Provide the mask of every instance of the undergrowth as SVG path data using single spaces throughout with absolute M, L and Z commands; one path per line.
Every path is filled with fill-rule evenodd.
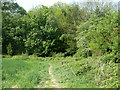
M 49 64 L 51 64 L 53 68 L 52 67 L 53 74 L 56 79 L 57 83 L 59 83 L 62 89 L 63 88 L 117 88 L 119 84 L 118 81 L 118 64 L 113 62 L 114 61 L 110 60 L 109 59 L 113 59 L 107 56 L 91 57 L 86 58 L 76 57 L 70 57 L 72 56 L 66 57 L 48 57 L 42 58 L 44 57 L 38 57 L 34 55 L 29 56 L 25 55 L 16 55 L 18 56 L 13 56 L 11 57 L 7 56 L 3 56 L 7 58 L 3 58 L 2 63 L 2 82 L 3 80 L 2 87 L 5 88 L 17 87 L 24 88 L 32 88 L 38 86 L 36 85 L 40 85 L 40 87 L 44 87 L 46 81 L 50 81 L 49 70 Z M 105 62 L 107 59 L 109 60 L 106 62 Z
M 110 61 L 106 63 L 101 60 L 102 58 L 103 57 L 96 58 L 92 57 L 86 58 L 81 58 L 83 59 L 76 57 L 78 58 L 74 57 L 75 58 L 71 57 L 65 57 L 67 58 L 62 59 L 64 58 L 59 59 L 55 58 L 53 59 L 55 60 L 51 61 L 53 63 L 54 69 L 54 73 L 58 78 L 58 82 L 62 84 L 64 86 L 62 87 L 71 88 L 94 88 L 98 87 L 105 88 L 117 88 L 118 86 L 118 64 L 114 63 L 115 62 Z

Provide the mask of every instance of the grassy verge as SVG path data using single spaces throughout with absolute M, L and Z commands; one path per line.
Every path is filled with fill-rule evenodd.
M 87 74 L 89 71 L 87 72 L 87 67 L 86 70 L 84 70 L 85 68 L 82 66 L 80 66 L 80 62 L 75 61 L 75 58 L 69 57 L 65 58 L 56 58 L 52 61 L 51 62 L 53 66 L 53 71 L 55 72 L 53 72 L 57 79 L 58 79 L 58 83 L 60 83 L 62 87 L 67 88 L 96 88 L 98 87 L 96 83 L 94 83 L 94 82 L 93 79 L 92 81 L 90 77 L 86 76 L 86 72 Z M 79 74 L 81 73 L 81 75 Z M 81 72 L 80 71 L 81 69 Z
M 12 59 L 4 58 L 2 61 L 2 83 L 3 81 L 2 85 L 3 89 L 4 87 L 7 88 L 13 88 L 11 87 L 18 88 L 33 88 L 40 84 L 41 86 L 39 87 L 44 87 L 44 83 L 48 80 L 50 79 L 49 76 L 48 71 L 49 65 L 46 61 L 42 60 L 19 60 L 15 59 L 17 60 L 10 58 Z
M 40 88 L 41 87 L 48 87 L 48 88 L 52 87 L 53 82 L 52 84 L 51 78 L 49 74 L 49 66 L 52 65 L 52 74 L 53 74 L 56 81 L 60 86 L 62 88 L 105 88 L 117 88 L 118 86 L 118 65 L 111 61 L 107 62 L 102 61 L 103 57 L 102 56 L 98 58 L 92 57 L 87 58 L 71 57 L 48 57 L 44 58 L 40 57 L 19 55 L 20 56 L 16 56 L 3 58 L 2 63 L 2 87 L 11 88 L 11 87 L 18 88 L 16 87 L 23 88 L 33 88 L 37 86 Z
M 54 58 L 54 60 L 51 59 L 51 64 L 52 62 L 54 74 L 58 80 L 58 82 L 63 86 L 61 87 L 68 88 L 100 88 L 98 87 L 105 88 L 117 88 L 118 86 L 118 65 L 113 62 L 111 62 L 105 63 L 101 61 L 101 58 L 103 57 L 95 58 L 92 57 L 88 58 L 81 58 L 69 57 L 63 58 L 64 57 L 59 58 L 61 57 L 56 58 L 58 57 Z

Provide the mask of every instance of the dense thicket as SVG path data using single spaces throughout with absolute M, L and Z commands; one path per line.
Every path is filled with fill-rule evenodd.
M 79 26 L 78 31 L 77 44 L 79 48 L 77 54 L 78 52 L 78 55 L 86 57 L 91 56 L 99 56 L 107 54 L 110 54 L 107 56 L 112 57 L 109 59 L 112 59 L 117 60 L 118 58 L 118 29 L 119 31 L 118 26 L 118 17 L 117 17 L 118 15 L 116 11 L 111 11 L 113 12 L 107 11 L 109 12 L 106 12 L 104 17 L 98 17 L 100 16 L 96 14 L 92 14 L 89 20 L 84 23 L 83 24 Z
M 98 56 L 107 55 L 107 57 L 115 57 L 110 59 L 118 60 L 118 29 L 119 31 L 118 24 L 118 13 L 117 11 L 111 3 L 102 4 L 98 3 L 88 3 L 84 4 L 84 7 L 82 7 L 78 4 L 73 4 L 69 5 L 64 3 L 57 3 L 50 7 L 49 8 L 45 6 L 41 5 L 34 8 L 29 11 L 28 13 L 21 7 L 16 3 L 12 2 L 6 2 L 2 3 L 2 14 L 3 18 L 2 23 L 2 42 L 3 54 L 6 54 L 13 55 L 25 53 L 30 54 L 28 55 L 34 54 L 38 56 L 51 56 L 56 53 L 64 53 L 66 56 L 75 54 L 77 56 L 87 57 L 90 56 Z M 110 7 L 113 6 L 112 8 Z

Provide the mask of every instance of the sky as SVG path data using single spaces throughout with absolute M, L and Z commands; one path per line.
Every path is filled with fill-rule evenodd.
M 17 3 L 24 8 L 27 12 L 32 8 L 36 6 L 41 5 L 48 6 L 48 7 L 53 5 L 59 1 L 60 2 L 69 4 L 75 2 L 84 2 L 87 0 L 16 0 Z M 120 1 L 120 0 L 114 0 L 114 2 L 116 2 Z M 111 1 L 113 0 L 108 0 Z M 107 0 L 103 0 L 105 1 Z M 91 0 L 89 0 L 89 1 L 90 1 Z
M 49 7 L 50 6 L 51 6 L 59 1 L 65 3 L 69 4 L 69 3 L 81 1 L 83 0 L 16 0 L 17 3 L 21 6 L 27 11 L 34 7 L 38 5 L 44 5 Z

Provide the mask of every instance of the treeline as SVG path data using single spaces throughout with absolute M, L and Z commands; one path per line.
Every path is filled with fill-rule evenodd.
M 41 5 L 31 9 L 31 10 L 27 12 L 21 7 L 16 3 L 12 1 L 8 1 L 10 2 L 3 2 L 1 3 L 2 7 L 2 53 L 11 55 L 24 54 L 32 55 L 33 54 L 39 56 L 51 56 L 54 54 L 58 53 L 62 53 L 66 56 L 72 55 L 85 57 L 94 56 L 108 55 L 110 57 L 114 57 L 115 60 L 119 59 L 118 58 L 118 23 L 119 21 L 118 16 L 118 12 L 115 7 L 113 3 L 92 3 L 88 2 L 80 4 L 70 4 L 61 3 L 59 2 L 50 7 L 45 6 Z

